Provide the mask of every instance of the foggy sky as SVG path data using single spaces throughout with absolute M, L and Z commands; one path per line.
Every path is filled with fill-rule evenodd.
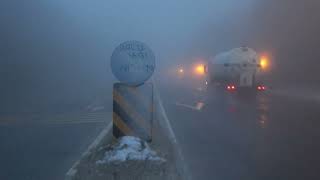
M 83 0 L 73 1 L 57 0 L 53 1 L 37 0 L 24 1 L 12 0 L 2 0 L 0 4 L 0 45 L 1 75 L 2 88 L 1 92 L 2 106 L 21 108 L 32 102 L 36 105 L 49 104 L 58 104 L 63 101 L 70 103 L 89 99 L 97 93 L 111 92 L 111 85 L 114 80 L 109 67 L 109 57 L 116 46 L 126 40 L 139 40 L 148 44 L 156 54 L 157 60 L 157 74 L 164 73 L 160 70 L 172 65 L 191 61 L 196 57 L 207 58 L 225 50 L 244 45 L 251 47 L 260 52 L 268 52 L 273 58 L 275 67 L 273 73 L 274 79 L 285 82 L 291 82 L 298 79 L 312 83 L 317 83 L 320 79 L 317 71 L 320 67 L 319 36 L 320 29 L 318 21 L 320 13 L 320 2 L 316 0 L 226 0 L 222 1 L 204 0 L 182 0 L 178 1 L 166 0 L 161 1 L 139 0 L 97 0 L 93 1 Z

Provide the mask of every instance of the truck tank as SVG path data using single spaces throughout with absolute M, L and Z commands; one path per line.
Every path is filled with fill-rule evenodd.
M 258 55 L 253 49 L 246 47 L 242 47 L 240 48 L 236 48 L 226 52 L 221 53 L 210 59 L 207 65 L 207 81 L 210 83 L 218 83 L 223 84 L 232 83 L 239 87 L 251 87 L 255 84 L 256 80 L 256 74 L 259 68 Z

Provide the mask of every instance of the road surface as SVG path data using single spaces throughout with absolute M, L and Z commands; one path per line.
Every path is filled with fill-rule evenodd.
M 51 115 L 22 115 L 1 117 L 0 122 L 0 140 L 1 144 L 0 153 L 0 180 L 63 180 L 66 173 L 76 160 L 78 160 L 83 152 L 87 149 L 88 145 L 95 139 L 98 134 L 111 120 L 111 112 L 99 111 L 101 112 L 68 112 Z
M 320 157 L 320 120 L 320 102 L 275 94 L 271 92 L 260 93 L 256 96 L 242 96 L 211 89 L 197 88 L 197 86 L 168 84 L 164 84 L 160 86 L 161 96 L 168 116 L 171 122 L 189 171 L 194 180 L 205 180 L 209 179 L 224 180 L 284 180 L 319 179 L 320 175 L 319 167 Z
M 262 93 L 255 96 L 245 96 L 245 97 L 201 87 L 173 83 L 169 84 L 159 83 L 158 85 L 164 106 L 181 149 L 190 174 L 194 180 L 218 179 L 223 180 L 271 180 L 284 180 L 319 179 L 320 175 L 318 168 L 320 160 L 320 120 L 320 102 L 309 99 L 302 99 L 270 92 Z M 0 139 L 1 143 L 0 154 L 0 179 L 11 180 L 54 180 L 63 179 L 66 172 L 81 155 L 98 134 L 111 121 L 111 113 L 101 109 L 97 112 L 64 112 L 53 115 L 31 115 L 0 117 Z

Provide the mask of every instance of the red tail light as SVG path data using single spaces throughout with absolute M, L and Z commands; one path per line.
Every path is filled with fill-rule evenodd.
M 231 90 L 229 91 L 234 90 L 236 89 L 236 86 L 234 85 L 228 85 L 227 88 L 226 86 L 227 90 Z
M 257 90 L 262 91 L 266 90 L 266 87 L 262 85 L 258 85 L 260 86 L 257 86 Z

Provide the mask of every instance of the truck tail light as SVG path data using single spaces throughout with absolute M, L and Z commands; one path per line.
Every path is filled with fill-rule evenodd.
M 232 91 L 232 90 L 236 90 L 236 86 L 234 85 L 227 85 L 226 89 L 227 87 L 227 90 Z
M 266 90 L 266 87 L 262 85 L 258 85 L 257 88 L 257 90 L 262 91 Z

